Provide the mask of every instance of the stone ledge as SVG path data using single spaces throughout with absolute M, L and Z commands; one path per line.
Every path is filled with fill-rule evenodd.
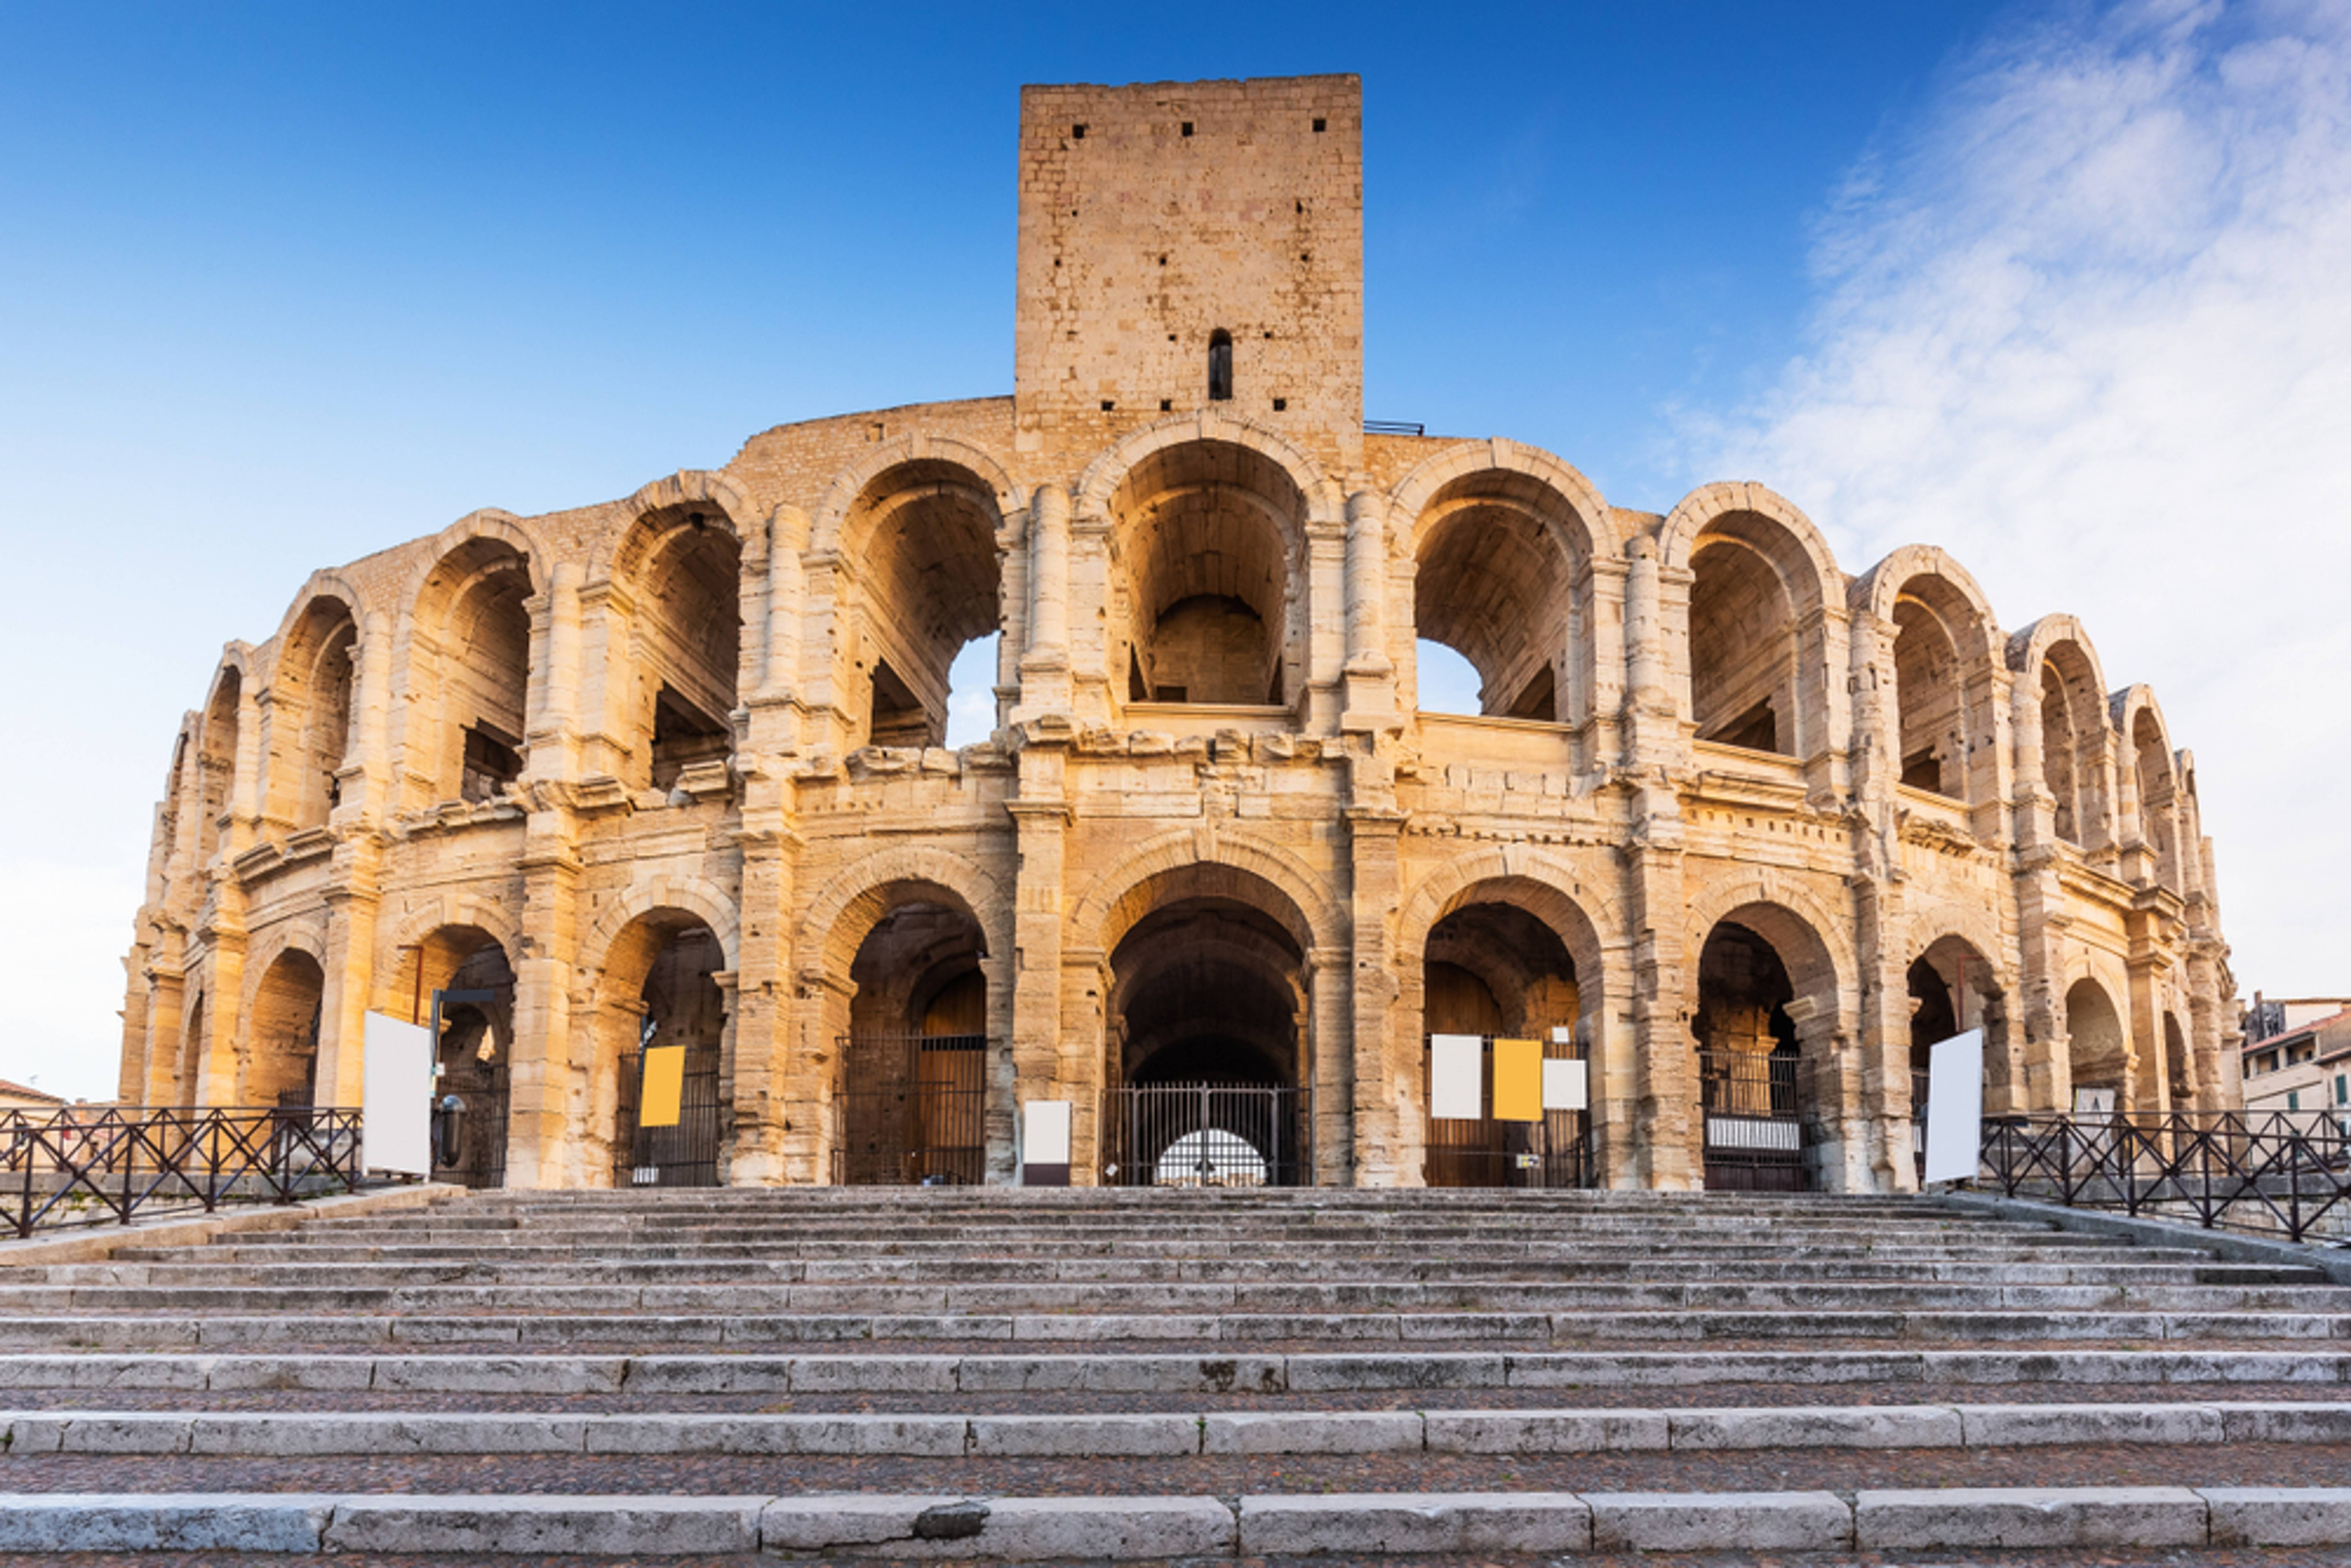
M 2128 1239 L 2143 1247 L 2189 1248 L 2205 1251 L 2221 1260 L 2315 1269 L 2336 1285 L 2351 1285 L 2351 1249 L 2314 1247 L 2217 1229 L 2210 1230 L 2176 1221 L 2057 1205 L 1977 1191 L 1959 1190 L 1937 1194 L 1938 1201 L 2005 1220 L 2036 1222 L 2067 1231 Z
M 196 1247 L 225 1235 L 287 1229 L 313 1218 L 347 1218 L 423 1207 L 438 1200 L 465 1197 L 468 1189 L 451 1183 L 423 1183 L 308 1200 L 296 1205 L 244 1205 L 211 1214 L 78 1229 L 70 1233 L 0 1242 L 0 1266 L 69 1264 L 106 1260 L 122 1247 Z

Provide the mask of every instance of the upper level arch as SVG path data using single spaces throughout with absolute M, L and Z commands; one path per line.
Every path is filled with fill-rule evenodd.
M 836 544 L 844 570 L 835 576 L 836 617 L 850 622 L 835 632 L 834 651 L 849 667 L 836 673 L 837 688 L 848 693 L 851 711 L 864 717 L 861 738 L 873 745 L 936 746 L 946 743 L 950 668 L 966 643 L 998 633 L 1002 619 L 1007 489 L 1000 476 L 965 465 L 963 444 L 932 443 L 956 455 L 910 455 L 870 474 L 841 516 L 820 526 Z
M 1487 715 L 1574 723 L 1588 717 L 1593 664 L 1592 608 L 1587 602 L 1590 563 L 1600 553 L 1614 559 L 1623 546 L 1612 516 L 1587 480 L 1547 455 L 1497 441 L 1464 444 L 1427 459 L 1398 484 L 1391 497 L 1414 559 L 1414 634 L 1459 653 L 1479 674 L 1479 710 Z
M 625 653 L 629 660 L 611 670 L 619 689 L 613 712 L 635 782 L 669 789 L 689 768 L 725 761 L 733 752 L 742 659 L 745 559 L 759 537 L 747 497 L 725 476 L 688 471 L 643 488 L 626 505 L 633 518 L 620 537 L 609 563 L 610 580 L 618 599 L 608 610 L 607 657 Z M 614 616 L 625 616 L 626 636 L 620 636 Z
M 2050 615 L 2036 621 L 2010 637 L 2007 653 L 2009 665 L 2038 697 L 2042 782 L 2054 801 L 2054 826 L 2058 837 L 2085 849 L 2104 849 L 2112 837 L 2106 686 L 2093 647 L 2080 624 L 2069 615 Z
M 1113 536 L 1106 672 L 1129 701 L 1254 705 L 1283 704 L 1295 695 L 1302 680 L 1305 635 L 1304 538 L 1320 477 L 1298 455 L 1242 425 L 1205 416 L 1139 434 L 1091 467 L 1081 486 L 1080 518 L 1103 521 Z M 1103 465 L 1116 454 L 1131 459 L 1113 469 Z
M 1666 570 L 1690 574 L 1683 649 L 1689 692 L 1689 716 L 1699 739 L 1804 758 L 1834 747 L 1831 692 L 1842 690 L 1842 672 L 1832 672 L 1826 619 L 1845 606 L 1844 580 L 1815 527 L 1797 508 L 1760 484 L 1716 484 L 1691 492 L 1662 524 L 1657 545 Z
M 413 809 L 450 800 L 489 800 L 521 776 L 534 683 L 541 680 L 532 651 L 529 601 L 546 589 L 547 560 L 531 532 L 507 513 L 477 511 L 436 537 L 432 553 L 413 576 L 403 599 L 408 660 L 400 674 L 403 691 L 402 787 L 405 803 Z
M 1871 618 L 1891 640 L 1891 668 L 1878 671 L 1881 683 L 1890 678 L 1898 779 L 1906 786 L 1970 802 L 1991 799 L 1998 792 L 1996 694 L 1988 677 L 2001 666 L 2003 645 L 1987 600 L 1970 576 L 1944 552 L 1930 547 L 1902 546 L 1852 585 L 1850 606 Z
M 299 830 L 325 826 L 340 799 L 340 774 L 350 750 L 363 603 L 346 584 L 320 574 L 312 582 L 277 643 L 268 691 L 263 813 L 279 826 Z
M 2180 852 L 2182 832 L 2180 777 L 2167 723 L 2149 686 L 2136 683 L 2113 695 L 2109 710 L 2123 753 L 2121 763 L 2132 769 L 2140 839 L 2154 857 L 2156 877 L 2164 885 L 2184 893 Z
M 961 481 L 985 493 L 999 518 L 1016 518 L 1027 506 L 1027 494 L 987 449 L 956 437 L 917 431 L 884 443 L 833 478 L 811 515 L 809 549 L 819 556 L 839 553 L 848 547 L 862 508 L 870 511 L 869 495 L 884 476 L 905 465 L 929 464 L 962 476 Z

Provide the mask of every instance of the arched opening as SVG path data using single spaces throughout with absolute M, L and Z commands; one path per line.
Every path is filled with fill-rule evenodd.
M 405 948 L 379 1004 L 424 1023 L 437 1016 L 435 1107 L 434 1124 L 434 1178 L 483 1189 L 503 1186 L 507 1145 L 516 977 L 501 943 L 477 926 L 450 925 L 437 928 L 416 946 Z
M 2128 1084 L 2128 1049 L 2122 1020 L 2105 989 L 2092 978 L 2076 981 L 2065 994 L 2065 1015 L 2075 1113 L 2095 1114 L 2130 1109 Z
M 869 688 L 865 743 L 877 746 L 933 747 L 946 745 L 955 669 L 967 645 L 998 635 L 1001 571 L 996 537 L 1001 522 L 994 493 L 975 474 L 952 463 L 922 459 L 893 467 L 872 481 L 859 497 L 843 528 L 860 561 L 859 583 L 864 610 L 853 665 Z
M 2175 786 L 2169 747 L 2159 721 L 2152 710 L 2142 706 L 2133 718 L 2131 740 L 2142 837 L 2154 860 L 2156 876 L 2161 884 L 2178 891 L 2182 889 L 2179 859 Z
M 178 1051 L 175 1100 L 182 1108 L 193 1110 L 205 1103 L 204 1061 L 206 1040 L 206 998 L 199 991 L 186 1008 Z
M 417 780 L 428 798 L 418 804 L 454 799 L 475 803 L 497 799 L 522 776 L 531 664 L 528 563 L 522 553 L 503 540 L 477 537 L 460 545 L 437 563 L 419 595 L 415 620 L 439 658 L 411 657 L 412 704 L 438 718 L 412 751 Z
M 1229 331 L 1217 328 L 1210 333 L 1207 367 L 1207 398 L 1211 402 L 1230 401 L 1233 395 L 1233 342 Z
M 1278 894 L 1234 877 L 1227 887 L 1168 897 L 1128 927 L 1112 952 L 1105 1163 L 1107 1179 L 1123 1185 L 1242 1186 L 1298 1184 L 1308 1180 L 1304 1080 L 1307 1003 L 1303 952 Z
M 1124 672 L 1129 701 L 1252 706 L 1280 705 L 1296 684 L 1287 661 L 1292 629 L 1290 541 L 1302 531 L 1304 498 L 1281 465 L 1249 448 L 1204 440 L 1162 449 L 1136 463 L 1111 500 L 1124 578 L 1114 606 L 1113 656 Z
M 1698 1006 L 1692 1019 L 1701 1114 L 1704 1181 L 1708 1189 L 1805 1191 L 1817 1185 L 1810 1151 L 1824 1134 L 1814 1106 L 1834 1100 L 1816 1092 L 1814 1080 L 1834 1070 L 1826 1051 L 1807 1051 L 1798 1017 L 1834 1028 L 1835 981 L 1818 936 L 1799 918 L 1774 904 L 1745 904 L 1715 925 L 1699 951 Z
M 1581 619 L 1573 598 L 1576 556 L 1562 538 L 1566 504 L 1548 486 L 1524 474 L 1492 469 L 1466 476 L 1439 488 L 1424 515 L 1414 581 L 1416 634 L 1458 652 L 1478 672 L 1477 714 L 1555 723 L 1567 716 Z
M 203 727 L 197 759 L 199 774 L 196 871 L 200 883 L 220 847 L 220 836 L 233 796 L 238 749 L 242 676 L 233 665 L 221 670 Z
M 1429 1110 L 1425 1142 L 1423 1184 L 1434 1187 L 1546 1187 L 1584 1186 L 1589 1167 L 1585 1117 L 1580 1110 L 1546 1109 L 1540 1076 L 1530 1104 L 1523 1078 L 1528 1061 L 1579 1061 L 1575 1034 L 1581 1000 L 1575 966 L 1558 933 L 1536 915 L 1510 903 L 1481 900 L 1454 909 L 1431 928 L 1424 951 L 1422 1014 L 1425 1040 L 1423 1100 Z M 1473 1069 L 1478 1078 L 1477 1116 L 1447 1115 L 1438 1079 L 1458 1073 L 1462 1089 Z
M 615 1186 L 707 1186 L 718 1185 L 719 1062 L 727 1019 L 726 999 L 716 977 L 726 965 L 723 946 L 706 922 L 681 909 L 659 909 L 637 917 L 614 939 L 599 987 L 600 1061 L 594 1066 L 600 1081 L 610 1083 L 611 1180 Z
M 315 598 L 296 624 L 281 656 L 272 695 L 270 728 L 278 734 L 272 746 L 270 814 L 297 829 L 324 826 L 340 800 L 340 772 L 344 767 L 350 734 L 358 629 L 350 607 L 338 598 Z
M 239 1070 L 239 1103 L 253 1106 L 308 1107 L 315 1103 L 315 1068 L 320 1033 L 325 977 L 318 960 L 305 951 L 289 947 L 272 960 L 256 988 L 246 1025 Z
M 2069 641 L 2053 644 L 2043 657 L 2041 674 L 2043 779 L 2055 803 L 2054 829 L 2059 838 L 2080 847 L 2097 848 L 2105 842 L 2103 825 L 2105 804 L 2101 778 L 2105 757 L 2105 699 L 2090 663 L 2078 645 Z
M 1893 608 L 1896 632 L 1893 652 L 1898 718 L 1899 782 L 1904 786 L 1962 800 L 1969 799 L 1969 739 L 1959 631 L 1973 619 L 1972 610 L 1940 579 L 1920 577 L 1905 585 Z
M 1795 755 L 1798 641 L 1791 599 L 1781 574 L 1754 539 L 1710 525 L 1693 552 L 1689 607 L 1689 653 L 1693 719 L 1700 740 L 1751 750 Z
M 2194 1107 L 2199 1087 L 2196 1080 L 2192 1057 L 2189 1050 L 2186 1035 L 2176 1014 L 2167 1011 L 2163 1016 L 2163 1021 L 2168 1108 L 2174 1111 L 2183 1111 Z
M 684 789 L 690 793 L 724 789 L 734 740 L 741 626 L 739 601 L 740 549 L 724 517 L 690 506 L 648 515 L 637 523 L 616 567 L 637 591 L 638 601 L 632 639 L 637 654 L 637 697 L 632 727 L 647 759 L 646 781 L 656 789 Z
M 1988 962 L 1972 945 L 1955 936 L 1944 936 L 1929 946 L 1909 967 L 1906 977 L 1910 1008 L 1909 1058 L 1915 1155 L 1923 1171 L 1926 1122 L 1928 1115 L 1932 1047 L 1970 1029 L 1983 1033 L 1983 1106 L 1987 1112 L 2003 1109 L 2012 1085 L 2006 1001 Z
M 988 1056 L 985 935 L 972 913 L 942 889 L 906 883 L 883 891 L 891 906 L 865 935 L 851 967 L 850 1030 L 837 1042 L 833 1179 L 835 1185 L 969 1185 L 985 1178 L 985 1106 Z

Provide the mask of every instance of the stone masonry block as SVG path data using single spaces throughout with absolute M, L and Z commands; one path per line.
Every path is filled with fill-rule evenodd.
M 1554 1552 L 1588 1551 L 1592 1541 L 1592 1514 L 1583 1499 L 1566 1493 L 1519 1492 L 1511 1493 L 1280 1495 L 1242 1497 L 1239 1512 L 1239 1552 L 1250 1555 L 1358 1552 Z
M 2195 1491 L 2175 1487 L 2133 1488 L 2070 1489 L 1949 1489 L 1925 1490 L 1864 1490 L 1857 1494 L 1855 1512 L 1856 1544 L 1865 1550 L 1979 1549 L 2029 1547 L 2143 1547 L 2203 1545 L 2207 1538 L 2207 1504 Z
M 1755 1493 L 1594 1493 L 1584 1498 L 1592 1511 L 1594 1551 L 1822 1551 L 1849 1546 L 1853 1540 L 1853 1515 L 1842 1500 L 1828 1492 L 1762 1492 Z

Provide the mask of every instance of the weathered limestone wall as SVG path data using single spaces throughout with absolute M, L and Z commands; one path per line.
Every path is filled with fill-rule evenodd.
M 1040 1097 L 1076 1103 L 1075 1180 L 1100 1171 L 1102 1092 L 1177 1047 L 1311 1092 L 1312 1179 L 1374 1186 L 1422 1181 L 1429 966 L 1452 1004 L 1572 1034 L 1593 1065 L 1594 1158 L 1609 1184 L 1683 1188 L 1704 1179 L 1698 1019 L 1733 1015 L 1709 943 L 1760 942 L 1802 1098 L 1813 1179 L 1833 1188 L 1896 1190 L 1912 1182 L 1912 1014 L 1928 993 L 1989 1036 L 1993 1109 L 2064 1109 L 2089 1071 L 2134 1108 L 2234 1105 L 2232 984 L 2193 768 L 2145 687 L 2110 688 L 2084 629 L 2061 616 L 2008 633 L 1958 562 L 1913 546 L 1850 578 L 1796 507 L 1757 484 L 1705 486 L 1664 512 L 1613 507 L 1559 457 L 1515 442 L 1363 434 L 1360 418 L 1360 144 L 1353 79 L 1032 91 L 1024 104 L 1021 340 L 1016 398 L 909 406 L 768 430 L 722 471 L 677 473 L 623 499 L 529 518 L 487 510 L 307 582 L 273 637 L 232 645 L 173 743 L 129 968 L 121 1080 L 126 1098 L 202 1104 L 286 1092 L 356 1103 L 364 1012 L 421 1015 L 431 991 L 494 946 L 514 979 L 491 1024 L 510 1186 L 610 1182 L 643 1039 L 716 1048 L 726 1181 L 825 1183 L 842 1170 L 847 1097 L 908 1071 L 857 1053 L 933 983 L 978 969 L 987 1177 L 1012 1179 L 1017 1106 Z M 935 743 L 955 651 L 998 632 L 992 739 L 952 751 Z M 1417 711 L 1419 639 L 1455 645 L 1487 678 L 1485 716 Z M 1207 399 L 1204 332 L 1234 322 L 1237 395 Z M 1193 159 L 1170 213 L 1118 202 Z M 1260 221 L 1276 187 L 1310 211 Z M 1767 701 L 1771 733 L 1723 727 Z M 1276 413 L 1266 379 L 1309 388 Z

